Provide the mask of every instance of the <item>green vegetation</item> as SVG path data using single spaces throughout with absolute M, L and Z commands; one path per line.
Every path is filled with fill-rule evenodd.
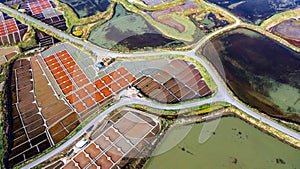
M 153 6 L 148 6 L 142 2 L 140 3 L 138 3 L 134 2 L 133 4 L 138 7 L 146 10 L 160 10 L 176 6 L 181 4 L 185 2 L 187 0 L 173 0 L 175 1 L 168 2 L 164 2 L 160 4 Z
M 221 102 L 214 102 L 216 103 L 209 104 L 205 104 L 198 107 L 198 110 L 192 109 L 187 113 L 183 115 L 186 116 L 201 115 L 206 114 L 212 112 L 213 112 L 227 108 L 231 106 L 229 103 Z
M 9 15 L 18 20 L 22 23 L 25 24 L 26 22 L 26 20 L 21 17 L 18 16 L 13 14 L 13 13 L 10 12 L 6 10 L 1 8 L 0 11 L 1 11 Z
M 178 109 L 170 110 L 162 110 L 150 107 L 147 106 L 134 104 L 129 106 L 130 107 L 143 111 L 151 112 L 153 114 L 158 115 L 156 116 L 167 115 L 183 115 L 179 117 L 187 117 L 196 115 L 200 115 L 209 113 L 215 111 L 223 109 L 228 108 L 231 106 L 229 103 L 221 102 L 216 102 L 214 103 L 201 105 L 199 106 L 185 109 L 177 110 Z
M 83 35 L 83 31 L 81 30 L 75 30 L 77 31 L 73 31 L 72 34 L 77 37 L 81 37 Z
M 34 29 L 30 26 L 29 25 L 28 30 L 24 36 L 23 39 L 23 41 L 19 43 L 19 47 L 23 49 L 26 49 L 36 46 L 37 44 L 35 37 L 35 33 Z
M 118 45 L 114 45 L 113 48 L 110 49 L 112 50 L 125 53 L 126 52 L 130 52 L 130 49 L 123 45 L 122 45 L 116 44 Z
M 11 6 L 13 9 L 18 10 L 20 6 L 20 4 L 16 4 L 18 5 L 13 5 Z
M 72 28 L 76 23 L 79 24 L 81 23 L 79 18 L 78 18 L 76 14 L 73 10 L 74 9 L 70 8 L 67 4 L 62 3 L 58 0 L 53 0 L 53 2 L 57 5 L 56 8 L 58 11 L 62 12 L 63 15 L 66 20 L 66 24 L 68 28 L 69 29 L 65 32 L 70 32 Z
M 5 99 L 6 97 L 5 90 L 0 93 L 0 110 L 2 113 L 0 115 L 0 131 L 2 134 L 0 136 L 0 168 L 4 168 L 4 162 L 7 145 L 7 141 L 5 133 L 6 132 L 5 123 L 7 119 L 7 114 L 5 113 L 6 111 L 4 107 L 6 101 Z M 5 89 L 5 86 L 2 88 Z

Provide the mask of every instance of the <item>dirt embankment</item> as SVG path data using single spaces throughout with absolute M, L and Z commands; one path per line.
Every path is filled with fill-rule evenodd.
M 172 18 L 171 14 L 176 13 L 185 12 L 183 11 L 198 9 L 199 7 L 197 4 L 193 3 L 187 3 L 189 4 L 185 4 L 167 9 L 163 10 L 154 11 L 152 14 L 152 17 L 157 21 L 167 25 L 171 27 L 176 29 L 177 30 L 181 33 L 185 31 L 185 26 L 173 18 Z

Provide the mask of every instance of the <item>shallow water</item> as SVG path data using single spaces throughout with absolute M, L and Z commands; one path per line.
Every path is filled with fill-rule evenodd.
M 199 135 L 203 127 L 203 123 L 190 126 L 178 126 L 167 132 L 160 145 L 156 148 L 156 152 L 163 149 L 176 139 L 181 132 L 187 130 L 191 127 L 191 129 L 187 136 L 177 145 L 167 152 L 151 158 L 146 165 L 145 169 L 165 169 L 169 168 L 176 169 L 186 168 L 191 169 L 225 169 L 236 169 L 240 168 L 245 169 L 269 168 L 276 169 L 295 169 L 300 167 L 300 150 L 292 147 L 260 131 L 254 127 L 237 118 L 231 117 L 225 117 L 227 118 L 222 118 L 216 130 L 209 140 L 201 144 L 198 141 Z

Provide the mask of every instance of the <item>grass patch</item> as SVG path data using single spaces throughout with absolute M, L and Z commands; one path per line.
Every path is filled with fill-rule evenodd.
M 19 43 L 19 47 L 23 49 L 26 49 L 36 46 L 37 44 L 35 37 L 35 33 L 34 29 L 30 26 L 28 26 L 28 29 L 26 33 L 23 38 L 23 41 Z
M 202 105 L 196 108 L 191 108 L 189 113 L 187 113 L 183 116 L 190 116 L 206 114 L 211 112 L 215 111 L 229 107 L 230 107 L 230 104 L 229 103 L 221 102 L 216 102 L 218 103 L 206 104 Z
M 229 108 L 232 106 L 228 103 L 222 102 L 216 102 L 212 104 L 206 104 L 195 107 L 178 110 L 179 109 L 169 110 L 164 110 L 158 109 L 143 105 L 136 104 L 130 105 L 128 106 L 145 112 L 150 112 L 155 115 L 159 116 L 166 115 L 180 115 L 180 117 L 187 117 L 191 116 L 200 115 L 208 113 L 222 109 Z
M 134 5 L 140 8 L 147 10 L 160 10 L 172 7 L 177 6 L 185 2 L 187 0 L 173 0 L 175 1 L 168 2 L 164 2 L 160 4 L 152 6 L 148 6 L 145 4 L 141 2 L 142 3 L 134 2 L 133 3 Z

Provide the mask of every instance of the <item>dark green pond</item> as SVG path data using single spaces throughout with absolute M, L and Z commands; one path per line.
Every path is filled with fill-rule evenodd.
M 203 55 L 215 65 L 217 64 L 214 58 L 219 57 L 225 71 L 226 81 L 228 85 L 237 96 L 246 103 L 274 117 L 280 118 L 300 124 L 300 54 L 293 51 L 281 45 L 273 40 L 258 33 L 247 29 L 239 28 L 223 35 L 213 40 L 211 44 L 206 45 L 203 51 Z M 218 71 L 222 71 L 221 67 Z

